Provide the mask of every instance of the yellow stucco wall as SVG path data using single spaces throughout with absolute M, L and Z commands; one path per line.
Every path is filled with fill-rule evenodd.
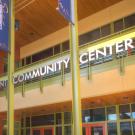
M 91 97 L 100 96 L 117 93 L 121 92 L 125 92 L 133 90 L 135 90 L 135 65 L 130 65 L 125 68 L 125 73 L 124 75 L 120 75 L 119 71 L 117 68 L 103 72 L 93 74 L 92 79 L 93 80 L 88 80 L 87 77 L 81 77 L 81 97 L 84 98 Z M 71 83 L 71 79 L 70 81 L 66 81 L 66 83 L 63 87 L 61 84 L 57 84 L 51 85 L 44 87 L 43 92 L 43 94 L 42 95 L 39 88 L 34 90 L 28 91 L 25 93 L 25 97 L 22 97 L 22 94 L 20 93 L 15 94 L 15 109 L 18 109 L 31 107 L 44 105 L 62 102 L 66 101 L 70 101 L 72 98 Z M 0 97 L 0 112 L 6 110 L 6 101 L 4 97 Z

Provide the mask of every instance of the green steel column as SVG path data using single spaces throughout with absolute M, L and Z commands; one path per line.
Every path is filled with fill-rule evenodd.
M 7 130 L 8 135 L 14 135 L 14 86 L 13 82 L 14 66 L 14 46 L 15 42 L 14 41 L 15 27 L 14 22 L 15 24 L 14 19 L 15 21 L 14 14 L 15 16 L 14 11 L 14 0 L 9 0 L 9 46 L 8 61 L 8 91 L 7 89 L 8 93 L 7 91 L 8 96 L 7 100 L 8 106 L 7 118 L 8 124 L 7 123 L 8 129 L 7 127 L 8 132 Z
M 77 5 L 77 0 L 72 0 L 71 2 L 72 14 L 73 19 L 74 17 L 75 23 L 76 24 L 70 24 L 70 31 L 71 35 L 70 40 L 71 59 L 71 64 L 72 80 L 72 94 L 73 98 L 72 102 L 73 114 L 73 135 L 82 135 L 82 129 L 81 106 L 80 88 L 80 74 L 79 59 L 79 55 L 78 38 L 78 28 Z

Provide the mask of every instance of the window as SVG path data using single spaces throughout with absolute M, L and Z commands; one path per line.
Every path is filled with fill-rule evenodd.
M 22 66 L 26 65 L 25 64 L 25 59 L 22 59 Z
M 108 129 L 107 127 L 108 131 L 108 135 L 117 135 L 117 124 L 115 123 L 108 123 L 108 127 L 107 125 Z
M 97 108 L 97 109 L 83 110 L 82 113 L 82 120 L 84 123 L 87 122 L 85 123 L 90 122 L 103 121 L 105 121 L 105 108 Z
M 100 38 L 100 29 L 99 28 L 97 29 L 92 31 L 90 35 L 90 37 L 91 41 L 92 41 L 96 40 Z
M 20 61 L 16 61 L 15 64 L 15 68 L 19 68 L 20 66 Z
M 91 122 L 90 121 L 90 110 L 83 110 L 82 113 L 82 119 L 83 123 Z
M 67 41 L 63 43 L 62 46 L 62 51 L 68 51 L 70 47 L 69 46 L 69 41 Z
M 41 55 L 38 53 L 36 55 L 35 53 L 32 57 L 32 62 L 34 62 L 38 61 L 42 59 Z
M 43 59 L 53 56 L 53 48 L 50 48 L 46 50 L 41 53 L 42 59 Z
M 107 110 L 107 120 L 116 120 L 117 118 L 116 110 L 115 106 L 111 106 L 113 107 L 108 107 Z
M 47 115 L 37 116 L 33 116 L 32 119 L 32 126 L 36 126 L 47 125 L 53 125 L 54 123 L 54 116 L 52 113 L 51 115 Z
M 64 115 L 64 124 L 70 124 L 71 122 L 71 112 L 65 112 Z
M 64 135 L 71 135 L 71 126 L 65 126 L 64 129 Z
M 135 119 L 135 104 L 133 104 L 131 105 L 132 111 L 132 118 Z
M 56 45 L 55 47 L 54 45 L 54 55 L 61 53 L 60 52 L 60 45 Z
M 89 39 L 90 32 L 89 32 L 87 33 L 86 33 L 82 35 L 79 36 L 79 45 L 82 45 L 87 43 L 90 42 L 90 37 Z
M 30 127 L 30 117 L 26 117 L 26 127 Z
M 111 29 L 110 24 L 108 24 L 102 27 L 101 28 L 101 37 L 103 37 L 107 36 L 111 34 Z
M 30 129 L 28 129 L 30 128 L 26 129 L 26 135 L 30 135 Z
M 83 130 L 83 135 L 86 135 L 86 128 L 84 126 L 82 130 Z
M 118 32 L 124 29 L 124 26 L 123 19 L 119 20 L 114 22 L 114 32 Z
M 7 135 L 7 131 L 4 129 L 3 128 L 2 135 Z
M 57 113 L 56 116 L 56 124 L 62 124 L 62 118 L 61 113 Z
M 94 30 L 80 36 L 79 39 L 79 45 L 82 45 L 90 42 L 96 40 L 100 38 L 100 29 L 99 28 L 95 30 Z
M 125 18 L 124 17 L 125 24 L 126 29 L 127 28 L 135 25 L 135 14 L 129 16 Z
M 62 127 L 56 127 L 56 135 L 62 135 Z
M 33 55 L 32 58 L 32 62 L 35 62 L 40 60 L 43 59 L 53 56 L 53 48 L 49 48 L 49 49 L 43 51 L 39 53 Z
M 91 120 L 94 121 L 105 121 L 105 108 L 99 108 L 91 110 Z
M 26 65 L 31 64 L 31 56 L 27 57 L 26 58 Z
M 120 129 L 121 135 L 132 135 L 131 127 L 131 123 L 129 122 L 121 122 L 120 125 Z
M 134 135 L 135 135 L 135 122 L 131 123 L 133 124 L 133 129 Z
M 119 107 L 120 119 L 130 119 L 131 118 L 130 107 L 129 105 L 122 105 L 120 106 Z
M 8 69 L 6 68 L 8 68 L 6 63 L 5 65 L 4 63 L 4 73 L 6 73 Z

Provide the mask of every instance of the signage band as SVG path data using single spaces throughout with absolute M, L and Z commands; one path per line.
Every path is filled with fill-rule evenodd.
M 124 55 L 124 53 L 128 51 L 128 50 L 132 51 L 131 50 L 135 49 L 135 46 L 133 44 L 133 39 L 126 39 L 126 40 L 119 42 L 114 43 L 116 44 L 110 45 L 106 45 L 105 47 L 93 50 L 90 49 L 88 52 L 83 52 L 80 56 L 79 61 L 80 59 L 80 66 L 84 64 L 87 64 L 88 62 L 94 65 L 101 63 L 103 63 L 97 60 L 99 60 L 108 57 L 110 58 L 105 60 L 108 61 L 109 61 L 113 59 L 113 56 L 116 56 L 118 58 Z M 69 68 L 70 63 L 70 59 L 68 56 L 67 58 L 60 60 L 48 65 L 44 65 L 44 64 L 40 67 L 31 71 L 17 75 L 14 76 L 14 80 L 13 80 L 15 85 L 21 83 L 25 81 L 28 81 L 35 78 L 39 77 L 43 77 L 52 73 L 54 73 L 62 70 L 62 65 L 64 65 L 65 69 Z M 2 80 L 4 81 L 0 81 L 0 88 L 3 88 L 7 86 L 7 80 Z

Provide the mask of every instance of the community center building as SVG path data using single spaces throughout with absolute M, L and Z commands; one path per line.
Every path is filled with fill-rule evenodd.
M 83 135 L 135 135 L 135 0 L 78 0 L 78 14 L 79 46 L 80 85 L 81 93 L 82 117 L 82 123 Z M 15 16 L 20 26 L 15 33 L 15 72 L 13 80 L 15 87 L 15 98 L 15 135 L 72 135 L 73 128 L 72 115 L 72 82 L 70 58 L 70 38 L 68 22 L 62 17 L 56 9 L 57 7 L 57 0 L 16 0 L 15 7 Z M 0 135 L 6 135 L 7 129 L 7 54 L 3 52 L 0 52 L 0 56 L 4 58 L 0 60 Z

